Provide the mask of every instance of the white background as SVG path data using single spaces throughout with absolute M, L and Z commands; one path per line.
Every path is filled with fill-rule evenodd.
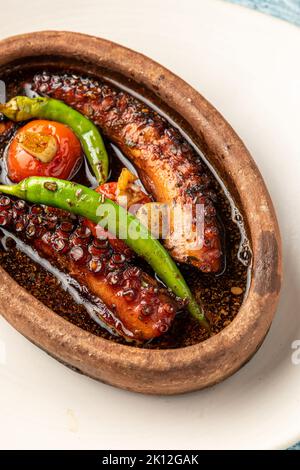
M 285 262 L 285 283 L 278 313 L 270 333 L 259 352 L 249 364 L 227 381 L 211 389 L 179 397 L 148 397 L 118 390 L 76 374 L 55 361 L 29 343 L 0 319 L 0 446 L 4 448 L 132 448 L 168 448 L 272 448 L 285 447 L 300 438 L 300 367 L 291 363 L 291 342 L 300 338 L 299 301 L 299 272 L 300 250 L 299 246 L 300 104 L 300 30 L 289 24 L 249 10 L 217 0 L 150 0 L 37 0 L 1 0 L 1 37 L 42 29 L 58 29 L 80 31 L 108 38 L 149 55 L 185 79 L 213 103 L 229 121 L 246 143 L 264 175 L 277 209 L 283 235 Z

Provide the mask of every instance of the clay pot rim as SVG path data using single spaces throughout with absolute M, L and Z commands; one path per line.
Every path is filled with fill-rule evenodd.
M 60 341 L 63 335 L 71 342 L 67 345 L 68 355 L 74 347 L 83 358 L 88 352 L 78 339 L 88 340 L 89 354 L 101 360 L 107 354 L 111 364 L 119 364 L 121 354 L 129 368 L 135 367 L 141 370 L 145 367 L 159 371 L 183 368 L 188 365 L 199 362 L 199 358 L 209 361 L 221 356 L 224 351 L 235 351 L 238 347 L 247 348 L 247 343 L 252 356 L 254 348 L 251 338 L 259 329 L 264 330 L 263 338 L 272 321 L 278 299 L 282 273 L 280 236 L 276 217 L 270 197 L 257 167 L 245 146 L 230 126 L 214 107 L 187 83 L 159 64 L 143 55 L 107 40 L 83 34 L 63 31 L 42 31 L 11 37 L 0 42 L 0 67 L 25 57 L 38 57 L 49 55 L 72 57 L 80 57 L 84 68 L 88 68 L 88 63 L 94 63 L 118 72 L 143 84 L 179 113 L 192 126 L 195 133 L 202 136 L 208 148 L 213 148 L 214 156 L 212 165 L 217 168 L 219 175 L 224 170 L 235 186 L 243 206 L 243 212 L 247 220 L 253 252 L 253 263 L 251 281 L 247 296 L 235 319 L 218 334 L 199 344 L 176 349 L 156 350 L 141 349 L 131 346 L 118 344 L 106 339 L 94 336 L 61 318 L 34 298 L 14 281 L 1 269 L 1 275 L 10 290 L 21 292 L 28 309 L 26 321 L 28 326 L 21 328 L 24 335 L 30 337 L 30 330 L 37 318 L 34 310 L 41 312 L 44 319 L 48 316 L 50 322 L 54 322 L 56 329 L 51 340 Z M 259 201 L 246 194 L 254 188 L 260 196 Z M 247 316 L 250 305 L 257 310 L 257 317 Z M 41 335 L 46 334 L 49 321 L 43 327 L 39 322 L 38 326 Z M 266 273 L 266 267 L 260 258 L 262 254 L 271 262 Z M 9 315 L 3 314 L 18 330 L 18 324 Z M 224 371 L 224 376 L 229 375 L 242 365 L 238 364 L 228 373 Z M 269 239 L 262 241 L 261 234 L 269 234 Z M 242 182 L 238 175 L 242 172 L 245 176 Z M 270 311 L 264 319 L 265 310 Z

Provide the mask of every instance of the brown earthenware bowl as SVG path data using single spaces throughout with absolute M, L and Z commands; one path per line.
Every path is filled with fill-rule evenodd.
M 4 270 L 0 267 L 0 291 L 1 313 L 15 328 L 34 343 L 62 362 L 91 377 L 122 388 L 149 394 L 175 394 L 203 388 L 219 382 L 232 374 L 248 361 L 260 346 L 270 327 L 278 300 L 282 276 L 280 235 L 272 203 L 260 173 L 245 146 L 227 122 L 198 92 L 168 70 L 143 55 L 102 39 L 75 33 L 51 31 L 29 34 L 13 37 L 0 42 L 0 72 L 12 68 L 25 68 L 33 64 L 53 63 L 68 64 L 85 74 L 101 70 L 136 82 L 184 120 L 187 131 L 196 142 L 225 183 L 244 217 L 253 252 L 253 265 L 249 292 L 236 318 L 217 335 L 197 345 L 173 350 L 145 350 L 118 344 L 93 335 L 66 321 L 38 301 L 16 283 Z

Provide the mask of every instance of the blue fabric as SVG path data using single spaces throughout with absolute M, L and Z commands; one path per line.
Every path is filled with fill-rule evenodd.
M 287 450 L 300 450 L 300 442 L 299 442 L 292 447 Z
M 291 22 L 299 26 L 300 26 L 300 0 L 228 0 L 234 3 L 249 7 L 256 10 L 260 11 Z M 300 442 L 299 442 L 288 450 L 300 450 Z
M 300 26 L 300 0 L 230 0 L 231 2 L 249 7 L 274 16 L 291 22 L 299 26 Z

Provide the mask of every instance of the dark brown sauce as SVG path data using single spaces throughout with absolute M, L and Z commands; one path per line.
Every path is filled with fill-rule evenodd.
M 247 293 L 248 283 L 250 276 L 250 265 L 251 253 L 245 231 L 242 218 L 230 195 L 216 174 L 213 174 L 213 181 L 214 189 L 217 196 L 216 208 L 218 212 L 223 233 L 225 258 L 223 271 L 218 274 L 204 274 L 189 266 L 180 266 L 183 274 L 196 297 L 203 305 L 212 325 L 213 333 L 217 333 L 232 321 L 238 312 Z M 119 343 L 128 344 L 124 339 L 110 332 L 99 320 L 102 306 L 93 299 L 86 297 L 80 287 L 66 274 L 49 268 L 49 264 L 13 235 L 1 230 L 0 257 L 0 265 L 24 288 L 56 313 L 72 323 L 94 334 Z M 186 311 L 177 316 L 170 331 L 164 335 L 143 345 L 144 348 L 175 348 L 187 346 L 203 341 L 208 336 L 199 325 Z M 122 167 L 127 160 L 114 145 L 106 140 L 106 146 L 112 162 L 111 180 L 115 182 Z M 21 86 L 25 79 L 30 77 L 19 72 L 2 78 L 7 85 L 7 99 L 18 94 L 25 94 Z M 87 166 L 83 165 L 73 180 L 89 186 L 93 185 L 94 181 Z M 1 168 L 0 180 L 7 182 L 4 153 L 9 142 L 4 142 L 0 148 Z M 202 159 L 207 164 L 201 152 L 196 148 Z M 187 139 L 184 131 L 180 129 Z

